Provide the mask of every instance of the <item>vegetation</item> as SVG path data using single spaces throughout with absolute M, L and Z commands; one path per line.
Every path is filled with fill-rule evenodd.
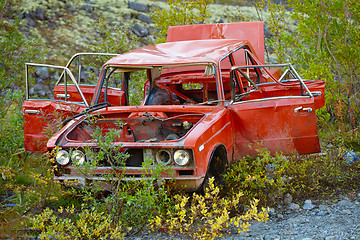
M 259 155 L 255 157 L 246 157 L 232 163 L 225 177 L 226 182 L 224 191 L 211 181 L 204 195 L 188 195 L 180 193 L 174 196 L 166 187 L 155 187 L 152 183 L 164 168 L 150 169 L 147 162 L 145 166 L 151 172 L 146 181 L 120 184 L 123 175 L 112 168 L 119 181 L 109 181 L 109 192 L 104 196 L 95 183 L 91 187 L 80 190 L 66 189 L 54 182 L 51 162 L 46 155 L 24 153 L 23 145 L 21 106 L 24 94 L 23 83 L 24 62 L 39 62 L 44 54 L 41 43 L 25 36 L 19 29 L 20 20 L 14 17 L 13 7 L 18 7 L 21 1 L 1 0 L 0 7 L 0 79 L 0 238 L 38 235 L 43 239 L 92 239 L 96 238 L 119 239 L 146 229 L 154 231 L 170 230 L 170 234 L 185 234 L 194 238 L 212 239 L 227 231 L 228 227 L 237 227 L 240 232 L 246 230 L 251 219 L 265 221 L 267 217 L 265 209 L 258 211 L 258 206 L 270 206 L 280 203 L 286 193 L 292 194 L 295 199 L 322 197 L 330 197 L 358 190 L 360 163 L 347 163 L 346 153 L 350 151 L 360 151 L 359 118 L 359 80 L 360 34 L 359 30 L 360 10 L 357 0 L 325 0 L 316 2 L 309 0 L 288 0 L 288 5 L 279 5 L 266 0 L 252 1 L 257 13 L 256 20 L 264 20 L 269 28 L 272 36 L 267 42 L 269 57 L 281 62 L 293 62 L 305 78 L 326 80 L 326 106 L 318 111 L 324 155 L 318 155 L 286 157 L 280 154 L 273 156 L 259 146 Z M 164 42 L 168 27 L 174 25 L 202 23 L 208 19 L 210 0 L 181 1 L 171 0 L 167 9 L 153 9 L 152 17 L 158 30 L 156 42 Z M 120 53 L 131 50 L 141 41 L 129 33 L 128 29 L 108 25 L 105 20 L 99 20 L 100 41 L 88 47 L 94 51 Z M 103 155 L 112 156 L 113 166 L 123 163 L 125 155 L 113 155 L 112 139 L 118 133 L 112 132 L 103 137 L 96 128 L 94 138 L 103 143 L 101 153 L 93 156 L 94 164 Z M 132 86 L 132 102 L 141 101 L 142 82 L 137 81 L 137 85 Z M 86 165 L 81 171 L 87 171 Z
M 169 26 L 174 26 L 195 24 L 204 23 L 205 19 L 210 17 L 209 6 L 214 0 L 168 0 L 169 5 L 169 9 L 165 9 L 155 8 L 151 16 L 155 24 L 159 31 L 155 33 L 157 39 L 157 43 L 161 43 L 166 41 L 166 37 Z
M 247 157 L 233 162 L 225 176 L 226 182 L 226 189 L 232 196 L 241 188 L 243 193 L 242 200 L 247 201 L 253 199 L 260 199 L 261 203 L 270 206 L 274 206 L 282 201 L 286 193 L 290 193 L 295 199 L 300 200 L 337 197 L 338 195 L 345 194 L 347 189 L 357 189 L 357 182 L 360 181 L 358 172 L 360 167 L 360 162 L 349 163 L 344 154 L 345 150 L 342 147 L 330 149 L 325 154 L 321 155 L 293 156 L 286 156 L 279 154 L 271 157 L 270 152 L 260 146 L 257 150 L 260 154 L 256 157 Z
M 359 74 L 360 54 L 359 44 L 360 40 L 359 24 L 360 16 L 358 1 L 354 0 L 345 1 L 335 0 L 327 0 L 315 2 L 310 0 L 288 0 L 288 5 L 279 5 L 266 0 L 253 1 L 258 13 L 258 19 L 266 21 L 270 29 L 272 36 L 268 43 L 269 48 L 273 51 L 278 62 L 291 62 L 296 64 L 297 69 L 301 70 L 303 77 L 310 79 L 321 79 L 326 81 L 326 106 L 319 111 L 322 122 L 327 128 L 332 124 L 346 131 L 357 129 L 360 121 L 360 101 L 359 97 L 360 89 L 358 78 Z M 270 14 L 268 19 L 264 19 L 264 9 L 268 9 Z M 292 8 L 292 11 L 287 11 L 286 8 Z
M 125 27 L 118 28 L 117 26 L 113 27 L 109 26 L 105 20 L 99 17 L 99 25 L 97 29 L 100 33 L 101 40 L 94 44 L 92 48 L 95 52 L 116 53 L 120 54 L 131 50 L 136 48 L 139 40 L 139 38 L 134 35 Z M 146 72 L 142 71 L 137 71 L 132 73 L 132 79 L 136 79 L 136 81 L 131 81 L 129 86 L 130 92 L 129 96 L 131 105 L 139 105 L 142 101 L 142 89 L 145 82 L 146 76 Z M 104 62 L 104 58 L 99 57 L 99 60 Z
M 86 175 L 93 175 L 91 169 L 99 163 L 106 156 L 107 161 L 111 164 L 110 174 L 104 174 L 102 177 L 106 179 L 105 183 L 95 181 L 86 186 L 77 190 L 73 189 L 72 194 L 79 197 L 78 203 L 81 206 L 75 207 L 71 205 L 66 206 L 58 204 L 55 212 L 48 207 L 44 210 L 30 219 L 30 226 L 35 229 L 41 232 L 40 239 L 48 239 L 52 237 L 59 239 L 120 239 L 127 235 L 135 234 L 144 228 L 154 216 L 162 216 L 170 207 L 170 199 L 167 193 L 167 189 L 163 186 L 156 188 L 153 182 L 159 180 L 160 172 L 165 170 L 164 166 L 158 165 L 155 167 L 151 167 L 151 162 L 145 162 L 143 165 L 145 172 L 143 181 L 124 181 L 125 177 L 123 173 L 118 171 L 118 166 L 125 168 L 124 163 L 128 156 L 122 153 L 114 154 L 119 146 L 114 146 L 113 142 L 118 133 L 114 130 L 104 135 L 99 127 L 94 130 L 94 137 L 101 150 L 96 154 L 87 149 L 86 152 L 91 160 L 84 163 L 85 164 L 76 163 L 79 171 Z M 99 197 L 104 191 L 106 189 L 107 196 Z M 76 183 L 66 182 L 69 187 Z M 52 159 L 56 154 L 56 152 L 51 155 Z
M 15 18 L 12 22 L 5 20 L 12 14 L 9 10 L 12 1 L 1 1 L 0 6 L 0 50 L 0 57 L 1 61 L 0 66 L 0 130 L 1 134 L 0 141 L 0 163 L 4 164 L 5 159 L 12 159 L 14 154 L 22 147 L 22 118 L 20 113 L 20 109 L 23 98 L 23 71 L 25 62 L 38 61 L 43 53 L 38 42 L 27 38 L 18 30 L 19 20 Z M 22 90 L 18 90 L 20 86 Z
M 153 231 L 155 227 L 160 228 L 164 228 L 172 234 L 176 231 L 191 236 L 195 239 L 213 239 L 217 237 L 221 237 L 229 228 L 231 226 L 237 228 L 238 233 L 247 231 L 250 224 L 249 222 L 253 220 L 262 221 L 267 221 L 269 215 L 264 207 L 260 212 L 257 207 L 258 203 L 257 199 L 252 200 L 247 211 L 239 216 L 241 203 L 242 192 L 238 189 L 237 193 L 225 197 L 221 197 L 219 187 L 215 186 L 214 182 L 214 178 L 209 178 L 209 185 L 205 190 L 204 194 L 202 195 L 195 193 L 190 197 L 183 195 L 175 195 L 174 197 L 176 204 L 174 208 L 174 212 L 168 212 L 165 217 L 161 216 L 157 216 L 150 220 L 150 226 Z

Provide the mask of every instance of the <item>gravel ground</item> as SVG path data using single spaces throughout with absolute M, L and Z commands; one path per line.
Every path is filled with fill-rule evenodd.
M 269 209 L 269 220 L 266 222 L 252 222 L 249 231 L 240 234 L 234 229 L 232 234 L 226 235 L 218 239 L 227 240 L 280 240 L 288 240 L 292 239 L 301 240 L 339 240 L 360 239 L 360 193 L 350 199 L 347 197 L 341 197 L 336 200 L 331 200 L 315 202 L 308 200 L 300 204 L 292 203 L 290 200 L 285 207 L 280 206 L 276 209 L 272 208 Z M 172 237 L 163 233 L 143 234 L 140 238 L 139 236 L 127 238 L 130 240 L 141 240 L 145 239 L 149 240 L 160 239 L 187 239 L 178 236 Z
M 309 240 L 312 239 L 333 240 L 360 239 L 360 204 L 357 199 L 343 198 L 339 200 L 318 204 L 314 204 L 307 200 L 301 208 L 298 204 L 290 203 L 285 210 L 280 210 L 270 209 L 270 219 L 265 223 L 253 222 L 250 228 L 250 231 L 225 237 L 226 240 L 235 239 L 242 239 L 246 240 L 251 239 L 266 240 L 289 239 Z

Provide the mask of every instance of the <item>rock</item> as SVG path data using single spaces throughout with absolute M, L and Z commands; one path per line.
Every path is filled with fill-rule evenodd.
M 138 24 L 136 24 L 132 27 L 132 31 L 136 36 L 141 37 L 143 37 L 149 34 L 149 33 L 148 29 L 147 29 L 142 26 Z
M 61 16 L 61 13 L 58 11 L 55 12 L 55 17 L 58 18 Z
M 351 215 L 351 211 L 348 209 L 344 209 L 346 210 L 342 210 L 342 213 L 347 215 Z
M 90 18 L 95 20 L 99 18 L 99 15 L 97 13 L 93 12 L 90 16 Z
M 46 95 L 45 91 L 41 90 L 37 91 L 38 96 L 40 97 L 44 97 Z
M 137 16 L 137 20 L 138 19 L 141 21 L 148 23 L 154 23 L 152 19 L 148 16 L 143 14 L 138 14 Z
M 130 20 L 132 18 L 131 14 L 126 14 L 123 16 L 124 20 Z
M 67 9 L 68 14 L 74 14 L 76 12 L 76 8 L 74 6 L 66 5 L 65 6 L 66 10 Z
M 336 204 L 340 207 L 353 208 L 355 206 L 354 203 L 350 202 L 352 201 L 346 200 L 342 200 Z
M 273 164 L 268 164 L 264 167 L 266 168 L 266 172 L 265 173 L 267 178 L 272 179 L 270 178 L 274 178 L 275 165 Z
M 292 198 L 293 200 L 292 196 L 288 193 L 286 193 L 284 197 L 284 201 L 283 199 L 285 205 L 290 205 L 288 204 L 292 203 Z
M 33 27 L 37 26 L 36 25 L 36 21 L 35 21 L 31 18 L 30 17 L 26 17 L 27 23 L 28 21 L 28 26 Z
M 43 8 L 38 8 L 38 10 L 37 8 L 35 12 L 34 15 L 35 13 L 35 18 L 42 21 L 46 19 L 45 14 L 45 12 Z
M 46 19 L 47 19 L 45 15 L 45 10 L 43 8 L 39 8 L 34 11 L 30 12 L 28 12 L 21 14 L 21 18 L 23 19 L 25 18 L 30 26 L 35 26 L 36 24 L 36 20 L 40 20 L 42 21 Z
M 37 76 L 42 79 L 46 79 L 49 78 L 49 72 L 47 67 L 37 67 L 35 71 L 36 76 Z
M 268 208 L 267 210 L 270 217 L 272 216 L 276 216 L 276 212 L 274 208 Z
M 325 237 L 325 240 L 338 240 L 338 237 L 336 236 L 329 236 Z
M 296 211 L 300 209 L 300 206 L 299 205 L 294 203 L 290 203 L 287 207 L 288 210 L 292 211 Z
M 133 2 L 129 2 L 129 8 L 136 11 L 145 12 L 149 12 L 149 9 L 147 5 L 139 3 Z
M 214 22 L 219 23 L 224 23 L 224 20 L 220 18 L 221 19 L 218 19 Z
M 326 211 L 320 211 L 315 215 L 320 216 L 324 216 L 328 214 L 330 212 Z
M 288 1 L 286 0 L 271 0 L 271 2 L 278 4 L 284 4 Z
M 43 85 L 42 82 L 39 82 L 34 85 L 34 89 L 35 91 L 39 91 L 43 89 Z
M 303 206 L 303 209 L 306 210 L 310 210 L 314 208 L 316 206 L 312 204 L 311 200 L 306 200 Z
M 88 13 L 92 13 L 94 11 L 94 7 L 90 5 L 82 5 L 82 9 Z
M 89 75 L 89 74 L 86 70 L 82 69 L 80 75 L 80 80 L 84 80 L 88 79 Z
M 319 205 L 319 210 L 328 210 L 329 207 L 326 205 L 323 204 Z
M 31 97 L 31 96 L 35 94 L 35 89 L 34 88 L 30 88 L 29 91 L 30 99 Z

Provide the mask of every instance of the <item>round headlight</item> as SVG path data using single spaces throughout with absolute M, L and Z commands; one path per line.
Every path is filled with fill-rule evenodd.
M 183 166 L 189 163 L 190 159 L 190 153 L 188 151 L 184 150 L 176 150 L 174 153 L 174 160 L 178 165 Z
M 80 165 L 84 164 L 85 160 L 85 155 L 82 151 L 78 150 L 74 150 L 72 153 L 72 154 L 71 158 L 73 162 L 77 165 Z
M 171 158 L 171 154 L 169 150 L 160 150 L 156 152 L 156 158 L 157 162 L 161 163 L 168 164 L 170 163 L 172 159 Z
M 56 160 L 58 164 L 63 165 L 63 166 L 68 164 L 70 161 L 70 157 L 67 151 L 63 150 L 59 150 L 56 156 Z

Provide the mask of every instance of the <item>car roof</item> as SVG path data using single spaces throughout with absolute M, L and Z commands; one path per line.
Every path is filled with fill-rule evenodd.
M 245 40 L 242 41 L 234 39 L 208 39 L 206 40 L 198 40 L 184 41 L 170 42 L 148 46 L 139 48 L 114 57 L 106 62 L 104 66 L 127 66 L 131 67 L 142 66 L 148 66 L 181 65 L 204 63 L 212 63 L 217 64 L 220 60 L 231 52 L 238 49 L 246 44 L 251 47 L 249 42 Z

